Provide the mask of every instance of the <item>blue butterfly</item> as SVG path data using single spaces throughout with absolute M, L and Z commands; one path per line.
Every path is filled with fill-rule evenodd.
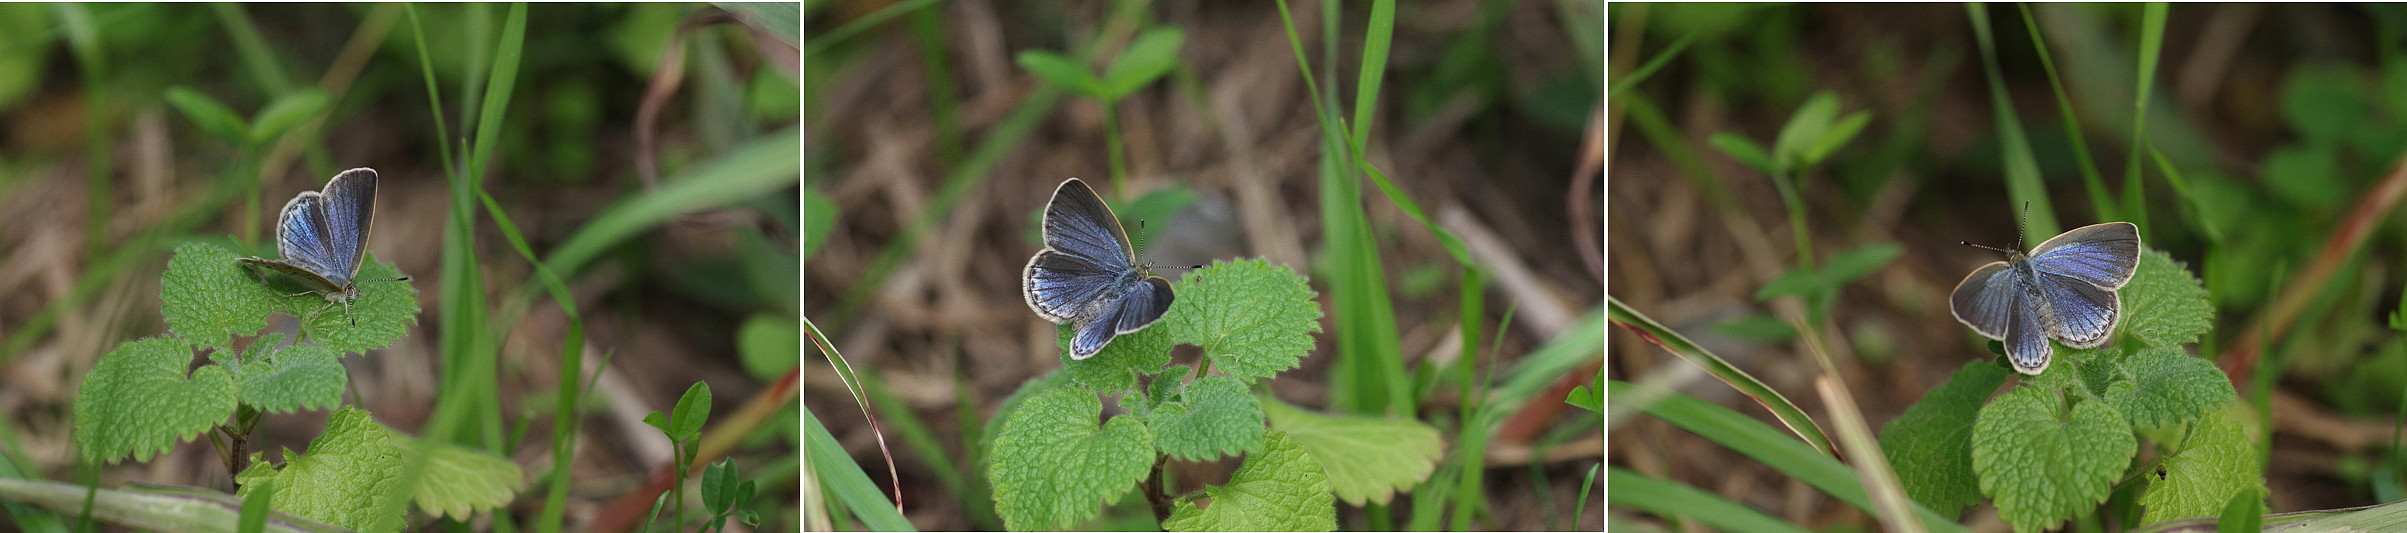
M 339 303 L 344 305 L 347 320 L 349 316 L 349 302 L 359 296 L 356 277 L 364 256 L 372 220 L 378 174 L 371 168 L 356 168 L 337 174 L 321 191 L 303 191 L 284 204 L 278 220 L 278 248 L 284 259 L 238 258 L 241 263 L 282 273 L 298 281 L 309 290 L 289 296 L 320 293 L 329 303 L 319 314 Z M 408 281 L 408 276 L 395 279 L 370 281 Z
M 2121 310 L 2118 292 L 2135 274 L 2142 244 L 2134 223 L 2110 222 L 2073 229 L 2041 243 L 2029 253 L 1972 245 L 2009 254 L 2007 260 L 1986 264 L 1968 275 L 1953 292 L 1950 305 L 1955 318 L 1984 336 L 2002 341 L 2015 371 L 2036 376 L 2048 367 L 2052 353 L 2051 337 L 2077 349 L 2103 345 L 2120 321 Z
M 1175 296 L 1169 282 L 1135 263 L 1132 246 L 1112 211 L 1092 189 L 1075 177 L 1059 185 L 1045 212 L 1043 227 L 1044 248 L 1031 258 L 1023 273 L 1023 290 L 1028 305 L 1041 317 L 1058 324 L 1072 324 L 1075 331 L 1069 355 L 1076 361 L 1094 356 L 1118 335 L 1136 332 L 1154 323 L 1168 310 Z

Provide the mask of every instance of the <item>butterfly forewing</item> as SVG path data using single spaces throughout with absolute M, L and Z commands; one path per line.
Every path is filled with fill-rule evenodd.
M 354 281 L 364 255 L 364 242 L 371 226 L 377 181 L 377 175 L 372 169 L 356 168 L 344 172 L 333 178 L 326 187 L 322 195 L 327 233 L 336 236 L 328 241 L 327 276 L 338 284 L 348 285 Z
M 2126 222 L 2110 222 L 2073 229 L 2044 242 L 2033 250 L 2028 261 L 2038 270 L 2071 278 L 2109 290 L 2121 288 L 2135 274 L 2141 247 L 2136 225 Z
M 1064 182 L 1057 190 L 1047 209 L 1044 236 L 1045 244 L 1049 247 L 1116 270 L 1124 270 L 1135 266 L 1124 231 L 1109 208 L 1094 191 L 1080 180 L 1073 178 Z
M 2010 322 L 2013 318 L 2017 291 L 2013 276 L 2008 275 L 2010 268 L 2007 262 L 1992 262 L 1976 270 L 1962 281 L 1951 296 L 1951 310 L 1958 320 L 1982 335 L 1994 339 L 2003 339 L 2007 336 Z
M 1089 303 L 1103 297 L 1110 288 L 1119 271 L 1084 258 L 1051 249 L 1039 251 L 1024 270 L 1023 289 L 1028 305 L 1042 317 L 1054 323 L 1070 322 L 1095 313 Z

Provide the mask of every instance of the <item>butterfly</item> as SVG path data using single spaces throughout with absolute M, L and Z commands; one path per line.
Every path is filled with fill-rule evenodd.
M 1130 242 L 1112 211 L 1092 189 L 1075 177 L 1058 186 L 1043 216 L 1043 248 L 1030 259 L 1023 273 L 1023 290 L 1027 303 L 1040 317 L 1058 324 L 1071 324 L 1075 331 L 1070 348 L 1071 359 L 1081 360 L 1094 356 L 1118 335 L 1133 333 L 1151 325 L 1165 314 L 1175 297 L 1168 280 L 1154 275 L 1136 263 Z
M 309 289 L 286 297 L 320 293 L 329 303 L 317 313 L 322 313 L 337 304 L 344 305 L 346 318 L 355 324 L 349 313 L 349 302 L 359 296 L 356 277 L 365 254 L 365 243 L 370 233 L 378 174 L 371 168 L 355 168 L 341 173 L 331 179 L 322 191 L 303 191 L 288 201 L 282 209 L 277 224 L 278 248 L 284 259 L 238 258 L 241 263 L 285 274 Z M 408 281 L 410 277 L 405 276 L 396 279 L 367 281 Z
M 1963 243 L 2008 254 L 2008 259 L 1978 267 L 1959 284 L 1951 296 L 1951 312 L 1960 321 L 1985 337 L 2001 340 L 2013 369 L 2024 374 L 2037 376 L 2048 367 L 2052 353 L 2051 338 L 2080 349 L 2103 345 L 2123 317 L 2118 292 L 2135 274 L 2142 244 L 2135 225 L 2128 222 L 2111 222 L 2075 228 L 2039 244 L 2030 253 Z

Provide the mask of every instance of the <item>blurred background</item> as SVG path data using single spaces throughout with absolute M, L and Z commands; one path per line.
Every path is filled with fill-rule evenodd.
M 1063 179 L 1081 177 L 1110 202 L 1156 274 L 1177 279 L 1186 265 L 1259 257 L 1306 275 L 1333 316 L 1320 172 L 1323 159 L 1314 103 L 1276 4 L 1199 2 L 999 2 L 814 2 L 806 47 L 806 204 L 812 217 L 831 217 L 824 246 L 812 241 L 804 265 L 805 312 L 860 374 L 901 478 L 911 524 L 927 530 L 998 529 L 979 458 L 980 439 L 1000 403 L 1025 382 L 1061 367 L 1055 326 L 1030 312 L 1021 293 L 1021 270 L 1039 247 L 1040 212 Z M 1436 1 L 1399 3 L 1367 156 L 1437 225 L 1459 234 L 1488 272 L 1484 361 L 1458 366 L 1461 269 L 1432 233 L 1364 179 L 1361 195 L 1394 315 L 1398 354 L 1427 388 L 1434 368 L 1470 368 L 1489 377 L 1592 314 L 1602 290 L 1595 234 L 1599 168 L 1595 124 L 1602 87 L 1601 2 Z M 1599 529 L 1598 493 L 1575 524 L 1582 478 L 1597 464 L 1602 442 L 1591 412 L 1572 410 L 1500 437 L 1488 450 L 1477 530 Z M 1180 31 L 1184 42 L 1162 78 L 1111 102 L 1057 89 L 1023 65 L 1027 53 L 1055 54 L 1099 71 L 1141 34 Z M 1348 2 L 1333 11 L 1307 0 L 1289 4 L 1322 89 L 1351 106 L 1369 4 Z M 884 492 L 892 493 L 876 434 L 824 356 L 806 356 L 804 402 Z M 1327 316 L 1318 346 L 1300 367 L 1266 382 L 1272 395 L 1312 409 L 1330 409 L 1339 317 Z M 1431 421 L 1453 442 L 1461 400 L 1448 379 L 1406 416 Z M 1184 492 L 1224 482 L 1237 460 L 1173 464 Z M 1136 496 L 1109 511 L 1094 528 L 1158 528 Z M 1340 528 L 1381 529 L 1405 526 L 1341 504 Z M 1193 364 L 1195 347 L 1181 347 L 1175 363 Z M 1377 511 L 1401 516 L 1409 496 Z
M 513 458 L 537 481 L 510 509 L 515 522 L 542 505 L 555 411 L 572 410 L 584 418 L 569 475 L 569 528 L 606 531 L 627 524 L 605 516 L 631 493 L 648 509 L 647 478 L 670 467 L 670 446 L 641 416 L 670 407 L 696 381 L 711 384 L 721 416 L 758 401 L 785 414 L 713 427 L 759 492 L 752 507 L 771 519 L 762 529 L 793 530 L 798 428 L 790 390 L 771 386 L 792 373 L 798 351 L 799 15 L 796 8 L 691 3 L 527 5 L 522 56 L 504 56 L 510 6 L 499 4 L 10 4 L 0 4 L 0 295 L 0 446 L 18 477 L 78 480 L 69 427 L 78 378 L 119 342 L 167 333 L 159 312 L 160 274 L 175 245 L 200 240 L 271 258 L 276 208 L 348 167 L 373 167 L 382 174 L 370 252 L 413 276 L 421 309 L 415 329 L 388 349 L 347 358 L 352 400 L 390 426 L 414 433 L 450 401 L 467 401 L 461 443 Z M 156 460 L 100 468 L 103 486 L 140 482 L 231 489 L 224 465 L 206 443 L 188 442 Z M 582 376 L 561 375 L 572 320 L 536 282 L 530 261 L 503 231 L 505 224 L 560 278 L 583 323 Z M 267 416 L 251 450 L 301 449 L 325 422 L 324 412 Z M 473 170 L 489 198 L 455 204 L 451 179 Z M 492 385 L 455 399 L 443 392 L 464 375 L 490 375 Z M 557 406 L 556 386 L 589 382 L 588 403 Z M 446 256 L 468 258 L 471 276 L 445 275 Z M 453 216 L 475 221 L 465 234 L 446 233 Z M 505 78 L 515 85 L 505 99 L 484 97 Z M 456 325 L 446 315 L 479 317 Z
M 1690 337 L 1816 413 L 1826 412 L 1811 383 L 1821 373 L 1788 318 L 1823 312 L 1822 332 L 1868 424 L 1881 427 L 1964 364 L 1993 357 L 1977 336 L 1950 316 L 1947 295 L 1969 271 L 2000 256 L 1957 241 L 2012 247 L 2025 201 L 2030 203 L 2027 247 L 2066 229 L 2112 219 L 2140 223 L 2148 247 L 2167 251 L 2202 279 L 2216 309 L 2216 329 L 2192 350 L 2220 365 L 2272 424 L 2266 476 L 2272 512 L 2359 506 L 2405 498 L 2399 421 L 2407 415 L 2407 297 L 2407 221 L 2395 213 L 2407 176 L 2407 10 L 2395 5 L 2173 4 L 2161 33 L 2145 31 L 2140 4 L 1895 4 L 1729 5 L 1620 3 L 1610 6 L 1612 175 L 1609 191 L 1611 296 Z M 1863 514 L 1731 450 L 1645 416 L 1612 430 L 1612 465 L 1687 484 L 1812 528 L 1873 527 Z M 1788 309 L 1757 294 L 1792 267 L 1802 242 L 1819 258 L 1893 245 L 1894 257 L 1855 274 L 1829 302 Z M 1613 377 L 1632 382 L 1666 377 L 1682 391 L 1770 423 L 1761 406 L 1633 335 L 1615 333 Z M 1835 132 L 1778 179 L 1757 162 L 1808 122 Z M 2003 530 L 1986 503 L 1965 515 L 1972 524 Z M 1616 508 L 1631 525 L 1652 523 L 1652 515 Z M 2152 69 L 2139 64 L 2143 50 L 2162 50 Z M 2135 113 L 2144 87 L 2148 114 Z

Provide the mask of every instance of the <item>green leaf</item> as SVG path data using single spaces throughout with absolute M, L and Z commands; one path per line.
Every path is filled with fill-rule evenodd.
M 509 458 L 478 450 L 445 443 L 438 443 L 426 448 L 431 451 L 426 458 L 412 461 L 424 461 L 426 470 L 410 495 L 415 506 L 431 515 L 467 522 L 475 513 L 500 509 L 512 502 L 527 485 L 527 478 L 523 469 Z M 396 446 L 405 453 L 419 449 L 417 439 L 395 433 L 393 437 Z
M 1737 161 L 1761 173 L 1768 174 L 1773 173 L 1772 158 L 1761 145 L 1750 139 L 1736 133 L 1720 132 L 1709 137 L 1708 144 L 1722 151 Z
M 1336 496 L 1352 505 L 1388 504 L 1398 490 L 1407 489 L 1428 478 L 1444 451 L 1444 444 L 1436 429 L 1415 420 L 1352 416 L 1333 416 L 1304 410 L 1266 397 L 1262 403 L 1272 429 L 1285 433 L 1310 452 L 1328 474 L 1329 485 Z
M 1336 510 L 1326 475 L 1305 448 L 1283 433 L 1271 432 L 1261 441 L 1260 452 L 1250 453 L 1226 485 L 1205 487 L 1207 505 L 1199 506 L 1196 501 L 1180 501 L 1161 527 L 1167 531 L 1333 531 L 1336 527 Z
M 249 127 L 240 116 L 227 107 L 203 93 L 181 86 L 169 88 L 165 96 L 168 102 L 203 131 L 223 141 L 246 147 L 250 138 Z
M 1641 473 L 1617 467 L 1607 469 L 1606 495 L 1608 504 L 1652 513 L 1663 516 L 1692 519 L 1699 524 L 1723 531 L 1738 531 L 1764 533 L 1809 533 L 1813 531 L 1784 521 L 1747 505 L 1732 501 L 1720 495 L 1677 482 L 1652 478 Z
M 272 482 L 277 489 L 276 509 L 349 529 L 373 532 L 399 531 L 403 527 L 402 513 L 382 514 L 379 509 L 405 510 L 403 506 L 386 504 L 407 494 L 399 484 L 403 462 L 397 434 L 372 419 L 368 412 L 349 408 L 330 417 L 326 430 L 310 443 L 306 452 L 294 457 L 289 449 L 284 467 L 275 469 L 262 464 L 245 472 L 238 496 L 246 496 L 253 485 Z
M 1020 404 L 1042 392 L 1073 385 L 1067 369 L 1058 369 L 1042 376 L 1025 381 L 1000 403 L 995 410 L 996 415 L 988 417 L 978 433 L 978 450 L 993 450 L 994 441 L 1005 418 L 1002 414 L 1015 412 Z M 992 460 L 991 454 L 976 454 L 981 462 L 981 468 Z
M 1871 118 L 1869 112 L 1858 111 L 1842 118 L 1830 128 L 1817 144 L 1809 148 L 1804 155 L 1804 166 L 1818 165 L 1831 154 L 1843 147 L 1866 126 Z
M 666 432 L 674 440 L 683 441 L 697 438 L 705 425 L 711 410 L 712 394 L 706 382 L 696 382 L 682 395 L 668 421 L 669 427 Z
M 1057 53 L 1047 50 L 1026 50 L 1017 55 L 1017 63 L 1034 75 L 1050 84 L 1076 94 L 1089 97 L 1102 97 L 1107 91 L 1100 80 L 1084 66 Z
M 2237 395 L 2227 376 L 2212 362 L 2190 356 L 2178 348 L 2143 348 L 2124 358 L 2121 363 L 2121 372 L 2125 378 L 2107 384 L 2104 399 L 2136 427 L 2159 428 L 2190 421 L 2232 402 Z M 2218 494 L 2217 503 L 2223 500 Z
M 1146 86 L 1176 67 L 1178 63 L 1178 53 L 1183 42 L 1183 31 L 1177 27 L 1159 26 L 1147 30 L 1136 38 L 1105 70 L 1101 82 L 1105 91 L 1100 97 L 1107 101 L 1116 101 Z
M 1152 436 L 1143 422 L 1128 416 L 1115 417 L 1097 428 L 1102 406 L 1095 393 L 1074 386 L 1047 390 L 1022 402 L 1015 411 L 1000 415 L 1008 417 L 994 443 L 987 475 L 994 492 L 997 513 L 1013 531 L 1066 529 L 1100 513 L 1102 505 L 1116 500 L 1146 477 L 1155 459 Z
M 1160 405 L 1177 399 L 1186 377 L 1195 368 L 1187 366 L 1180 365 L 1168 367 L 1160 374 L 1154 376 L 1145 394 L 1145 401 L 1131 409 L 1150 416 L 1151 410 Z M 1259 408 L 1258 402 L 1253 408 L 1258 412 Z
M 321 89 L 310 87 L 279 96 L 260 111 L 253 120 L 249 140 L 251 145 L 264 145 L 273 141 L 294 127 L 324 112 L 329 105 L 328 94 Z
M 1976 417 L 1982 406 L 2011 373 L 1989 361 L 1967 363 L 1946 383 L 1930 391 L 1897 419 L 1885 426 L 1880 437 L 1880 443 L 1890 464 L 1897 465 L 1896 474 L 1906 493 L 1916 501 L 1945 517 L 1955 518 L 1963 508 L 1980 502 L 1979 481 L 1973 470 L 1971 441 Z
M 1158 322 L 1143 330 L 1118 336 L 1095 355 L 1083 360 L 1071 359 L 1068 349 L 1075 332 L 1071 325 L 1057 325 L 1057 344 L 1063 371 L 1076 383 L 1091 390 L 1101 392 L 1136 391 L 1138 374 L 1155 374 L 1171 362 L 1171 349 L 1177 344 L 1167 322 L 1184 311 L 1178 304 L 1188 296 L 1187 291 L 1178 289 L 1185 284 L 1173 284 L 1178 299 Z
M 366 257 L 359 271 L 358 296 L 346 306 L 332 304 L 285 274 L 248 267 L 237 261 L 234 252 L 207 243 L 189 243 L 178 247 L 161 282 L 162 313 L 172 333 L 205 347 L 229 346 L 230 337 L 255 335 L 266 326 L 268 315 L 278 312 L 308 319 L 301 322 L 306 338 L 338 354 L 359 353 L 388 346 L 411 330 L 419 310 L 416 289 L 407 281 L 375 281 L 397 278 L 402 274 L 390 264 Z
M 2310 64 L 2289 71 L 2282 83 L 2280 104 L 2284 120 L 2310 144 L 2331 144 L 2342 140 L 2354 133 L 2358 124 L 2377 114 L 2372 103 L 2367 100 L 2372 89 L 2362 70 L 2331 65 Z
M 1179 400 L 1162 404 L 1145 417 L 1155 440 L 1155 445 L 1161 452 L 1181 460 L 1201 462 L 1255 450 L 1251 446 L 1263 443 L 1264 419 L 1262 407 L 1243 382 L 1224 376 L 1207 376 L 1187 385 Z
M 1792 116 L 1777 136 L 1772 149 L 1774 174 L 1787 174 L 1788 170 L 1810 165 L 1807 154 L 1812 148 L 1820 145 L 1831 129 L 1831 125 L 1837 116 L 1839 105 L 1838 96 L 1829 92 L 1820 92 L 1810 97 Z
M 2206 291 L 2197 279 L 2180 263 L 2162 251 L 2149 251 L 2142 254 L 2137 273 L 2119 292 L 2125 315 L 2119 328 L 2125 336 L 2138 339 L 2150 346 L 2174 347 L 2197 342 L 2211 329 L 2214 313 Z
M 2137 442 L 2128 424 L 2103 402 L 2078 401 L 2060 419 L 2060 393 L 2044 387 L 2025 386 L 2003 395 L 1982 409 L 1974 428 L 1972 458 L 1982 492 L 1994 498 L 2001 519 L 2021 532 L 2051 527 L 2089 511 L 2106 499 L 2119 475 L 2137 451 Z
M 2224 507 L 2217 522 L 2218 533 L 2260 532 L 2264 513 L 2264 503 L 2265 489 L 2251 488 L 2236 493 Z
M 253 288 L 260 286 L 259 277 L 236 261 L 235 253 L 213 245 L 202 243 L 188 243 L 178 247 L 172 255 L 161 281 L 162 314 L 173 334 L 204 347 L 226 347 L 231 345 L 231 337 L 255 335 L 266 326 L 266 318 L 281 307 L 281 294 Z
M 1785 342 L 1796 337 L 1796 330 L 1783 320 L 1766 314 L 1752 313 L 1734 317 L 1714 324 L 1709 327 L 1713 332 L 1742 340 L 1764 343 L 1778 343 Z
M 798 321 L 772 313 L 755 313 L 738 330 L 738 354 L 747 374 L 763 380 L 775 378 L 798 365 L 802 351 L 802 335 Z
M 1806 295 L 1837 288 L 1869 275 L 1884 267 L 1902 254 L 1902 246 L 1894 242 L 1880 242 L 1848 250 L 1832 256 L 1818 268 L 1802 268 L 1790 271 L 1759 288 L 1754 295 L 1759 301 L 1790 295 Z
M 2232 416 L 2231 410 L 2220 410 L 2194 423 L 2176 451 L 2162 459 L 2158 471 L 2141 476 L 2149 483 L 2138 501 L 2144 509 L 2142 523 L 2153 523 L 2182 518 L 2218 516 L 2231 501 L 2238 497 L 2251 494 L 2264 486 L 2253 441 L 2243 430 L 2240 422 Z
M 705 470 L 703 480 L 699 486 L 705 509 L 714 514 L 724 513 L 736 503 L 735 498 L 741 478 L 737 473 L 732 458 L 722 460 L 709 466 Z
M 1575 406 L 1600 414 L 1604 413 L 1605 394 L 1604 377 L 1603 373 L 1596 373 L 1591 384 L 1577 386 L 1566 395 L 1566 403 Z
M 74 436 L 85 462 L 114 463 L 130 456 L 140 463 L 226 421 L 236 410 L 235 382 L 223 367 L 205 366 L 186 372 L 192 361 L 194 347 L 175 337 L 156 337 L 124 342 L 101 358 L 91 371 L 85 374 L 74 402 Z
M 731 13 L 748 26 L 762 31 L 791 47 L 800 47 L 801 4 L 793 2 L 713 2 L 712 4 Z
M 1164 319 L 1177 342 L 1202 347 L 1213 368 L 1249 384 L 1297 366 L 1316 344 L 1312 334 L 1321 331 L 1322 312 L 1306 279 L 1288 268 L 1259 258 L 1233 262 L 1219 261 L 1189 274 L 1178 285 L 1178 297 Z
M 281 335 L 269 335 L 255 342 L 253 348 L 259 355 L 240 361 L 221 361 L 221 365 L 233 370 L 238 402 L 265 412 L 276 413 L 290 413 L 302 410 L 327 409 L 341 405 L 342 395 L 347 388 L 347 372 L 331 351 L 317 345 L 297 345 L 281 350 L 273 348 Z
M 818 250 L 824 247 L 835 226 L 835 222 L 840 212 L 833 198 L 813 187 L 805 186 L 803 190 L 803 258 L 814 257 Z
M 2341 146 L 2326 143 L 2280 146 L 2268 151 L 2264 157 L 2261 169 L 2262 175 L 2279 179 L 2267 179 L 2265 185 L 2277 197 L 2296 205 L 2319 208 L 2340 205 L 2357 187 L 2341 173 Z

